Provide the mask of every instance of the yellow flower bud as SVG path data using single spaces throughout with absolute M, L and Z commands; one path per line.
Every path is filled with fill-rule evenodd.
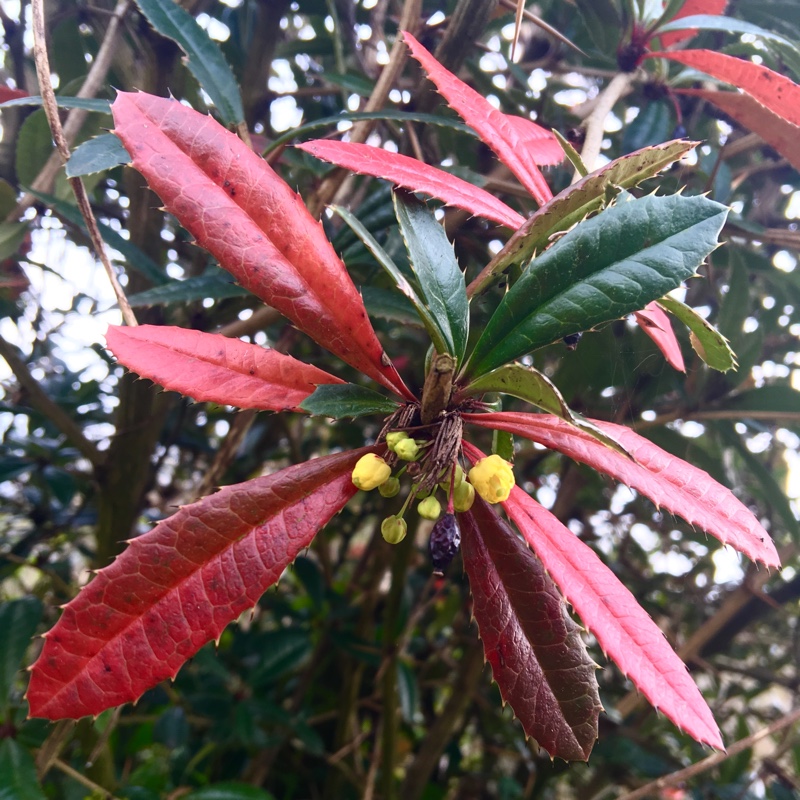
M 386 443 L 389 449 L 394 452 L 396 445 L 400 442 L 410 438 L 408 434 L 402 431 L 391 431 L 386 436 Z
M 407 533 L 407 525 L 404 519 L 398 517 L 394 515 L 384 519 L 381 525 L 381 532 L 384 539 L 391 544 L 398 544 L 404 539 Z
M 473 505 L 475 497 L 475 489 L 470 483 L 463 481 L 454 488 L 453 495 L 453 504 L 455 512 L 464 512 L 469 510 Z
M 421 517 L 425 519 L 432 520 L 438 519 L 441 513 L 441 505 L 437 499 L 431 496 L 423 500 L 418 506 L 418 512 Z
M 391 469 L 384 459 L 373 453 L 368 453 L 360 458 L 356 464 L 352 474 L 352 481 L 355 486 L 365 491 L 373 490 L 385 482 L 391 475 Z
M 414 461 L 418 458 L 420 451 L 419 445 L 412 438 L 407 438 L 395 443 L 394 451 L 399 458 L 406 461 Z
M 514 476 L 510 464 L 495 453 L 478 461 L 469 472 L 469 480 L 479 495 L 488 503 L 495 504 L 507 500 L 515 483 Z
M 386 498 L 390 498 L 396 496 L 400 490 L 400 482 L 398 478 L 390 477 L 378 487 L 380 495 Z

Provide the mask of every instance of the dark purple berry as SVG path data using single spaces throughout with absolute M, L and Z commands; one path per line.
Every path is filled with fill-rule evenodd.
M 433 527 L 430 538 L 429 547 L 435 574 L 442 575 L 458 552 L 461 540 L 460 528 L 454 514 L 445 514 Z
M 563 337 L 563 341 L 569 350 L 575 350 L 582 336 L 582 331 L 577 333 L 569 334 Z

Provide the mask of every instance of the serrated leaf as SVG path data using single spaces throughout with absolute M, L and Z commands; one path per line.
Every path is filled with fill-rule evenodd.
M 576 626 L 567 613 L 563 600 L 538 559 L 482 499 L 477 498 L 471 510 L 460 515 L 463 560 L 473 598 L 473 613 L 478 625 L 486 656 L 504 700 L 510 704 L 528 736 L 533 737 L 551 756 L 571 760 L 587 760 L 596 738 L 600 706 L 594 664 L 587 653 Z
M 674 332 L 669 318 L 656 302 L 651 302 L 643 309 L 634 313 L 638 325 L 654 342 L 670 365 L 675 369 L 682 372 L 686 371 L 681 349 Z
M 716 16 L 700 14 L 681 18 L 670 22 L 662 26 L 658 31 L 659 35 L 675 31 L 696 30 L 708 30 L 751 35 L 765 39 L 779 42 L 796 50 L 796 45 L 777 33 L 763 29 L 756 25 L 736 18 L 725 16 Z
M 66 173 L 68 178 L 77 177 L 98 172 L 118 166 L 130 163 L 130 156 L 118 138 L 113 134 L 109 133 L 97 136 L 84 142 L 73 151 L 66 165 Z
M 541 206 L 553 196 L 537 164 L 558 164 L 563 158 L 563 150 L 549 131 L 524 118 L 504 114 L 493 107 L 487 100 L 441 65 L 411 34 L 405 31 L 403 37 L 413 56 L 422 66 L 431 80 L 450 105 L 497 155 L 500 160 L 510 169 Z
M 5 737 L 0 742 L 0 800 L 45 800 L 46 797 L 39 785 L 35 762 L 29 752 L 13 738 Z
M 735 356 L 724 336 L 709 323 L 690 307 L 674 298 L 668 296 L 660 299 L 658 303 L 676 317 L 691 330 L 691 342 L 694 349 L 706 364 L 714 369 L 723 372 L 736 368 L 736 361 Z
M 232 338 L 178 327 L 143 325 L 135 327 L 112 326 L 108 328 L 106 336 L 108 347 L 121 363 L 136 373 L 166 388 L 201 401 L 233 405 L 237 407 L 271 411 L 298 410 L 302 402 L 321 384 L 343 383 L 340 379 L 322 370 L 271 349 Z
M 629 591 L 591 549 L 554 517 L 516 486 L 504 507 L 589 631 L 594 634 L 603 650 L 620 668 L 655 708 L 700 742 L 722 749 L 723 743 L 712 713 L 682 662 L 657 626 Z
M 238 84 L 218 45 L 198 23 L 196 19 L 173 0 L 136 0 L 138 6 L 155 30 L 162 35 L 176 42 L 187 55 L 186 65 L 203 89 L 211 99 L 226 124 L 235 125 L 244 121 L 244 113 Z
M 51 719 L 80 718 L 131 701 L 165 678 L 174 677 L 184 662 L 207 642 L 218 638 L 226 626 L 256 601 L 322 528 L 357 491 L 350 477 L 356 461 L 371 449 L 367 448 L 316 459 L 224 489 L 182 509 L 147 533 L 135 538 L 112 564 L 98 573 L 65 608 L 60 620 L 47 635 L 41 655 L 32 668 L 27 696 L 32 716 Z
M 670 18 L 668 14 L 664 14 L 671 22 L 675 23 L 687 17 L 700 15 L 711 16 L 720 16 L 724 11 L 728 0 L 685 0 L 676 14 Z M 698 29 L 689 29 L 666 34 L 656 30 L 654 35 L 658 36 L 662 47 L 666 49 L 679 42 L 693 37 L 698 33 Z
M 211 274 L 205 274 L 180 280 L 175 280 L 160 286 L 131 295 L 128 300 L 132 307 L 167 305 L 178 303 L 188 303 L 208 298 L 216 300 L 250 295 L 248 291 L 234 282 L 232 277 L 223 271 L 215 271 Z
M 320 386 L 300 404 L 300 409 L 317 416 L 322 416 L 336 419 L 356 417 L 373 414 L 390 414 L 398 409 L 398 405 L 394 401 L 366 387 L 348 383 L 343 383 L 335 386 L 327 385 Z
M 330 140 L 315 140 L 297 146 L 318 158 L 355 172 L 388 180 L 411 191 L 419 191 L 441 200 L 446 204 L 466 210 L 477 216 L 492 220 L 515 230 L 524 223 L 525 218 L 494 196 L 466 181 L 416 159 L 368 145 Z
M 173 101 L 144 94 L 119 93 L 113 107 L 116 131 L 133 157 L 133 166 L 145 175 L 149 184 L 176 217 L 237 281 L 282 313 L 324 347 L 381 384 L 409 400 L 413 397 L 386 355 L 372 327 L 362 301 L 339 257 L 299 198 L 277 174 L 242 141 L 210 118 Z
M 110 101 L 103 99 L 60 96 L 56 95 L 55 99 L 58 107 L 67 109 L 78 108 L 88 111 L 100 113 L 111 113 L 111 105 Z M 20 106 L 42 106 L 43 102 L 41 96 L 26 96 L 6 101 L 0 104 L 0 109 L 4 108 Z
M 418 282 L 421 298 L 428 308 L 442 338 L 445 350 L 438 351 L 448 353 L 455 358 L 458 364 L 462 363 L 466 347 L 469 327 L 469 307 L 464 278 L 444 229 L 426 205 L 409 194 L 397 192 L 394 196 L 396 212 L 401 232 L 409 254 L 410 263 Z
M 0 603 L 0 709 L 4 708 L 17 674 L 22 667 L 22 661 L 42 615 L 42 605 L 38 598 L 31 596 Z
M 778 567 L 780 560 L 772 540 L 753 514 L 727 489 L 715 481 L 705 472 L 671 455 L 626 427 L 597 420 L 590 420 L 598 427 L 619 442 L 633 458 L 626 458 L 554 416 L 513 412 L 465 414 L 463 421 L 491 429 L 497 428 L 529 439 L 568 456 L 612 477 L 648 497 L 659 507 L 663 507 L 743 553 L 753 560 L 762 562 L 769 567 Z
M 535 253 L 543 251 L 549 246 L 554 235 L 571 227 L 589 214 L 602 208 L 606 200 L 606 189 L 611 186 L 629 189 L 655 175 L 695 147 L 694 143 L 681 140 L 676 140 L 641 150 L 613 161 L 565 189 L 531 216 L 519 230 L 515 232 L 501 251 L 468 287 L 468 293 L 470 297 L 480 293 L 495 281 L 510 265 L 523 263 Z
M 684 50 L 670 53 L 654 53 L 653 57 L 660 56 L 680 63 L 692 68 L 706 73 L 717 79 L 732 85 L 754 98 L 773 113 L 795 126 L 800 126 L 800 86 L 784 76 L 760 64 L 709 50 Z
M 536 259 L 508 292 L 487 324 L 467 364 L 466 375 L 480 375 L 565 336 L 629 314 L 666 294 L 692 275 L 718 243 L 717 238 L 727 214 L 727 208 L 703 197 L 650 196 L 615 205 L 574 228 Z

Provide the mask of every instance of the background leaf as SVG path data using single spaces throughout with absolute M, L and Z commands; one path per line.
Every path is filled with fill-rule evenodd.
M 320 386 L 299 405 L 301 409 L 313 415 L 322 416 L 339 419 L 348 417 L 352 418 L 372 414 L 390 414 L 399 408 L 397 403 L 370 389 L 357 385 L 344 383 L 336 386 Z
M 42 616 L 42 604 L 36 597 L 23 597 L 0 604 L 0 709 L 4 708 L 12 687 L 22 666 L 25 654 Z M 0 779 L 0 787 L 4 784 Z
M 129 154 L 120 141 L 114 134 L 109 133 L 98 136 L 88 140 L 80 145 L 73 151 L 69 160 L 66 165 L 66 171 L 67 177 L 76 177 L 94 173 L 129 163 L 131 159 Z
M 30 754 L 14 738 L 3 738 L 0 742 L 0 800 L 44 800 L 45 796 L 39 785 L 34 761 Z

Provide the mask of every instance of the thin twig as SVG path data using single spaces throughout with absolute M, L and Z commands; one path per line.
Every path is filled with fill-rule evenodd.
M 44 109 L 49 123 L 58 154 L 64 164 L 69 160 L 70 154 L 69 144 L 60 120 L 55 95 L 51 85 L 51 75 L 46 43 L 46 33 L 44 9 L 44 0 L 32 0 L 32 12 L 34 43 L 34 57 Z M 103 265 L 113 289 L 125 321 L 130 326 L 139 325 L 129 304 L 106 253 L 104 244 L 81 178 L 70 178 L 69 181 L 85 223 L 96 254 Z
M 513 0 L 499 0 L 499 4 L 507 9 L 517 11 L 518 7 L 522 6 L 521 16 L 534 24 L 580 54 L 586 56 L 586 54 L 579 47 L 569 40 L 566 36 L 543 20 L 543 19 L 524 8 L 524 4 L 525 0 L 520 0 L 519 4 Z M 515 30 L 514 48 L 512 46 L 512 60 L 513 58 L 517 35 L 518 31 Z
M 44 391 L 32 375 L 16 347 L 0 336 L 0 356 L 6 361 L 21 387 L 26 394 L 26 401 L 33 408 L 51 421 L 94 467 L 103 463 L 103 455 L 91 441 L 87 439 L 79 425 L 56 403 Z
M 66 763 L 59 759 L 57 759 L 53 762 L 53 766 L 57 768 L 76 781 L 92 791 L 92 793 L 98 795 L 106 800 L 120 800 L 116 796 L 107 789 L 101 786 L 85 776 Z
M 662 777 L 632 792 L 619 796 L 616 800 L 640 800 L 649 796 L 657 795 L 662 789 L 683 783 L 711 769 L 721 763 L 752 747 L 762 740 L 785 728 L 789 727 L 800 721 L 800 707 L 752 735 L 738 741 L 725 752 L 718 752 L 699 762 L 686 768 Z

